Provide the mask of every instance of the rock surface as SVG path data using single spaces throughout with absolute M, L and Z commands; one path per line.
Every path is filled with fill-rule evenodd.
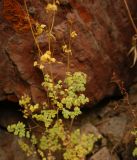
M 58 45 L 63 44 L 63 39 L 67 39 L 67 26 L 66 19 L 71 16 L 76 17 L 74 28 L 78 34 L 78 37 L 72 45 L 73 53 L 70 64 L 72 71 L 80 70 L 88 74 L 87 95 L 89 96 L 92 103 L 97 102 L 107 96 L 112 96 L 114 93 L 116 88 L 116 84 L 111 82 L 114 73 L 119 81 L 124 81 L 126 87 L 131 84 L 136 76 L 136 67 L 130 68 L 131 63 L 127 55 L 130 45 L 131 38 L 134 33 L 126 12 L 123 1 L 117 0 L 107 0 L 103 1 L 101 0 L 91 1 L 87 0 L 83 1 L 69 0 L 67 1 L 62 1 L 56 18 L 54 30 L 57 37 L 57 41 L 54 45 L 58 47 L 55 56 L 58 60 L 63 62 L 62 66 L 57 65 L 53 66 L 53 72 L 55 73 L 55 77 L 62 78 L 63 76 L 66 64 L 66 57 L 63 57 Z M 41 88 L 42 76 L 41 72 L 37 69 L 33 68 L 33 63 L 36 58 L 36 47 L 29 28 L 28 23 L 24 17 L 26 16 L 25 12 L 23 9 L 23 2 L 19 0 L 13 0 L 13 3 L 9 0 L 4 0 L 0 2 L 0 77 L 0 100 L 9 99 L 9 100 L 16 101 L 23 93 L 27 93 L 31 95 L 34 101 L 41 101 L 45 95 Z M 33 18 L 43 23 L 47 22 L 46 14 L 43 8 L 46 2 L 38 0 L 37 1 L 27 0 L 29 11 Z M 129 6 L 131 9 L 133 17 L 135 16 L 136 10 L 136 2 L 133 0 L 128 0 Z M 46 40 L 41 39 L 40 42 L 41 47 L 45 50 L 47 45 Z
M 98 125 L 98 128 L 101 133 L 108 138 L 109 138 L 112 143 L 114 142 L 118 142 L 119 143 L 122 139 L 124 135 L 127 123 L 127 119 L 128 119 L 127 115 L 123 114 L 119 115 L 109 118 L 107 116 L 106 120 L 104 117 L 103 120 L 104 122 L 101 123 L 101 125 Z
M 112 155 L 108 149 L 109 148 L 104 147 L 101 149 L 90 158 L 90 160 L 119 160 L 119 159 L 116 155 Z
M 26 155 L 21 149 L 18 144 L 18 138 L 15 136 L 11 134 L 5 132 L 0 129 L 0 140 L 1 138 L 0 145 L 0 160 L 40 160 L 39 158 L 35 157 L 27 157 Z

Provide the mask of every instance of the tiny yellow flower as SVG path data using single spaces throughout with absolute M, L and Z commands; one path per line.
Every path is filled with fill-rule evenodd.
M 39 67 L 42 71 L 44 69 L 44 65 L 41 64 Z
M 28 117 L 28 115 L 23 115 L 23 117 L 27 119 Z
M 56 62 L 56 59 L 55 58 L 51 58 L 50 61 L 54 63 Z
M 48 3 L 48 5 L 46 7 L 46 11 L 49 12 L 53 12 L 57 11 L 57 5 L 55 4 Z
M 53 84 L 51 83 L 49 83 L 49 88 L 53 88 Z
M 44 29 L 46 26 L 45 24 L 41 24 L 40 27 Z
M 49 51 L 47 51 L 40 57 L 40 61 L 43 63 L 47 63 L 45 62 L 50 63 L 54 62 L 52 63 L 56 62 L 56 59 L 51 57 L 51 51 L 47 50 Z
M 33 105 L 30 106 L 30 111 L 33 112 L 35 111 L 33 110 L 35 110 Z
M 51 55 L 51 51 L 47 50 L 45 54 Z
M 42 34 L 44 30 L 44 29 L 46 26 L 47 25 L 43 24 L 36 23 L 36 33 L 34 34 L 38 35 Z
M 33 65 L 34 67 L 38 65 L 38 62 L 36 61 L 35 60 Z
M 65 53 L 72 53 L 71 49 L 67 49 L 66 48 Z
M 70 35 L 72 37 L 70 38 L 74 38 L 78 36 L 77 35 L 76 31 L 72 31 Z
M 71 49 L 68 49 L 68 46 L 66 44 L 62 46 L 63 52 L 68 53 L 72 53 Z
M 56 0 L 56 4 L 60 5 L 58 4 L 60 4 L 59 0 Z
M 47 55 L 45 54 L 41 56 L 40 59 L 42 62 L 46 62 L 47 60 Z
M 35 104 L 34 107 L 34 109 L 38 109 L 39 108 L 39 104 Z
M 64 53 L 67 48 L 67 45 L 66 44 L 62 46 L 63 51 Z
M 32 112 L 36 111 L 39 107 L 39 104 L 35 104 L 34 106 L 32 105 L 30 105 L 30 111 Z
M 28 95 L 24 95 L 24 97 L 23 95 L 19 101 L 19 104 L 24 106 L 30 103 L 31 99 Z
M 48 59 L 50 59 L 50 55 L 46 53 L 44 54 L 40 57 L 41 62 L 47 62 Z

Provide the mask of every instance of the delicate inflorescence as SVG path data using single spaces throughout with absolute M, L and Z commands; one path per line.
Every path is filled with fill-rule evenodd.
M 45 9 L 46 9 L 47 12 L 56 12 L 58 7 L 57 6 L 55 3 L 51 4 L 52 3 L 48 3 L 48 4 Z
M 76 39 L 77 35 L 76 31 L 72 30 L 72 26 L 69 33 L 69 42 L 62 45 L 62 50 L 68 57 L 68 71 L 64 76 L 64 80 L 54 80 L 54 76 L 51 68 L 49 75 L 46 71 L 45 64 L 49 64 L 52 69 L 52 64 L 59 63 L 54 57 L 51 48 L 52 48 L 51 39 L 56 39 L 53 30 L 55 19 L 55 13 L 58 9 L 59 1 L 57 0 L 52 3 L 48 3 L 45 9 L 47 13 L 52 15 L 52 23 L 47 25 L 38 23 L 37 21 L 36 25 L 35 30 L 31 30 L 38 48 L 38 59 L 33 63 L 34 67 L 38 67 L 42 72 L 44 76 L 44 79 L 42 83 L 43 90 L 47 91 L 47 97 L 44 102 L 33 104 L 30 95 L 25 94 L 20 98 L 19 103 L 21 107 L 24 118 L 31 120 L 34 124 L 31 126 L 29 123 L 28 125 L 22 122 L 19 122 L 16 124 L 9 125 L 7 128 L 9 132 L 13 133 L 20 137 L 19 144 L 23 151 L 26 152 L 27 156 L 38 154 L 42 160 L 55 160 L 56 158 L 55 153 L 59 152 L 62 153 L 62 158 L 65 160 L 83 160 L 88 153 L 92 152 L 94 144 L 100 137 L 97 137 L 92 134 L 84 135 L 86 134 L 81 134 L 79 129 L 72 130 L 72 125 L 75 118 L 82 114 L 80 107 L 90 101 L 84 94 L 86 82 L 87 77 L 85 73 L 81 72 L 75 72 L 73 73 L 69 72 L 69 55 L 72 55 L 71 44 L 71 39 Z M 42 35 L 45 31 L 48 41 L 48 48 L 43 54 L 37 41 L 37 36 Z M 70 120 L 70 126 L 66 125 L 66 119 Z M 68 22 L 72 25 L 72 20 Z M 37 129 L 40 132 L 37 135 Z M 47 26 L 51 26 L 48 29 Z M 25 140 L 21 139 L 26 138 Z

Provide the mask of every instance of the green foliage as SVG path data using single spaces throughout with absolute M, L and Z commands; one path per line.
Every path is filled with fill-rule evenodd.
M 134 157 L 137 156 L 137 147 L 135 147 L 133 151 L 133 155 Z
M 133 153 L 132 153 L 134 157 L 137 156 L 137 129 L 135 129 L 135 130 L 131 132 L 133 136 L 134 135 L 136 138 L 135 139 L 135 143 L 136 147 L 134 148 Z
M 40 155 L 43 160 L 50 159 L 55 159 L 54 154 L 58 151 L 63 152 L 64 160 L 78 160 L 84 158 L 88 153 L 92 151 L 94 144 L 98 139 L 98 137 L 96 137 L 92 134 L 86 135 L 82 135 L 79 130 L 70 131 L 70 127 L 65 126 L 64 118 L 69 119 L 75 120 L 73 119 L 82 113 L 79 107 L 83 105 L 89 101 L 87 97 L 82 93 L 85 89 L 86 79 L 86 75 L 81 72 L 76 72 L 72 74 L 67 74 L 64 81 L 59 80 L 56 85 L 49 75 L 45 75 L 44 81 L 42 85 L 48 92 L 48 96 L 49 100 L 42 105 L 38 104 L 34 105 L 31 104 L 31 98 L 27 95 L 22 96 L 20 102 L 22 109 L 25 118 L 30 118 L 37 123 L 38 123 L 38 127 L 43 128 L 39 135 L 35 134 L 32 130 L 28 130 L 25 124 L 22 122 L 8 126 L 8 131 L 13 133 L 15 135 L 19 136 L 20 138 L 25 137 L 29 140 L 29 144 L 25 143 L 22 139 L 19 142 L 19 144 L 29 157 L 34 152 Z M 33 146 L 37 146 L 38 149 L 35 151 Z M 62 115 L 60 119 L 58 114 Z M 37 109 L 42 108 L 38 111 Z M 36 107 L 36 111 L 34 108 Z
M 38 141 L 35 135 L 33 135 L 30 137 L 25 136 L 28 138 L 30 138 L 30 140 L 32 144 L 32 145 L 36 145 L 38 142 Z
M 37 120 L 37 121 L 41 121 L 44 122 L 45 127 L 48 128 L 50 126 L 54 119 L 57 113 L 57 111 L 56 110 L 52 110 L 46 109 L 48 110 L 41 110 L 41 113 L 39 114 L 33 114 L 32 117 L 33 118 Z
M 57 121 L 56 122 L 52 128 L 48 129 L 46 133 L 41 137 L 39 146 L 41 150 L 49 150 L 53 152 L 58 151 L 56 150 L 61 150 L 61 143 L 58 142 L 61 140 L 63 141 L 65 138 L 65 133 L 62 121 L 61 119 Z
M 68 73 L 67 73 L 64 81 L 63 83 L 60 79 L 57 83 L 58 84 L 54 84 L 51 77 L 47 74 L 44 77 L 44 81 L 42 84 L 43 87 L 48 90 L 48 96 L 50 99 L 50 101 L 51 105 L 55 105 L 59 111 L 60 110 L 61 110 L 64 117 L 64 118 L 68 119 L 70 118 L 72 119 L 81 114 L 81 112 L 79 108 L 80 106 L 85 104 L 85 103 L 89 102 L 89 99 L 83 94 L 81 92 L 85 91 L 86 78 L 86 74 L 85 74 L 81 72 L 76 72 L 72 74 Z
M 93 150 L 93 146 L 96 141 L 97 141 L 99 137 L 95 137 L 93 134 L 89 134 L 88 136 L 84 134 L 82 135 L 80 134 L 80 130 L 78 129 L 76 130 L 75 131 L 71 133 L 70 139 L 67 145 L 66 146 L 66 152 L 64 154 L 64 160 L 79 160 L 84 158 L 89 152 Z
M 68 71 L 67 76 L 65 80 L 66 85 L 67 84 L 69 92 L 70 91 L 77 92 L 81 92 L 80 91 L 82 92 L 85 91 L 86 78 L 86 74 L 85 74 L 81 72 L 75 72 L 74 74 L 70 74 L 70 71 L 69 73 Z
M 64 108 L 63 108 L 62 112 L 63 116 L 65 119 L 70 119 L 68 118 L 74 119 L 74 118 L 82 113 L 80 110 L 80 108 L 76 107 L 75 106 L 74 111 L 70 111 Z
M 53 29 L 55 20 L 55 16 L 59 6 L 59 1 L 57 0 L 52 3 L 48 3 L 45 8 L 46 12 L 50 15 L 51 20 L 50 24 L 40 24 L 37 22 L 35 27 L 32 27 L 31 21 L 29 17 L 29 13 L 27 7 L 26 1 L 24 0 L 27 14 L 28 21 L 29 21 L 33 37 L 35 41 L 38 51 L 38 61 L 34 61 L 34 67 L 38 67 L 44 75 L 44 80 L 42 84 L 43 90 L 45 90 L 47 94 L 46 101 L 39 104 L 33 104 L 30 95 L 25 94 L 20 98 L 19 103 L 21 107 L 24 118 L 30 120 L 35 123 L 26 125 L 22 122 L 18 122 L 17 124 L 13 124 L 7 127 L 8 131 L 12 133 L 20 138 L 19 144 L 23 151 L 26 152 L 27 156 L 34 155 L 34 153 L 38 154 L 42 160 L 53 160 L 57 159 L 56 154 L 58 152 L 62 153 L 62 159 L 67 160 L 83 160 L 88 153 L 92 152 L 94 144 L 100 137 L 96 137 L 92 134 L 81 134 L 79 129 L 73 131 L 72 125 L 76 117 L 82 114 L 80 107 L 90 101 L 84 94 L 86 82 L 87 77 L 85 73 L 81 72 L 75 72 L 73 73 L 69 72 L 70 59 L 70 55 L 72 55 L 72 51 L 71 46 L 72 42 L 77 36 L 76 31 L 72 30 L 72 26 L 73 22 L 72 19 L 68 20 L 69 28 L 69 39 L 68 43 L 63 44 L 62 47 L 63 52 L 67 57 L 67 71 L 64 80 L 54 80 L 52 69 L 52 63 L 61 63 L 56 60 L 53 56 L 52 51 L 56 49 L 50 45 L 52 41 L 56 39 Z M 46 39 L 48 39 L 48 49 L 43 53 L 37 40 L 37 36 L 41 35 L 44 32 L 46 32 Z M 49 65 L 50 71 L 50 75 L 46 70 L 45 64 Z M 68 120 L 66 125 L 66 119 Z
M 39 109 L 40 105 L 39 107 L 39 104 L 32 105 L 31 103 L 31 99 L 28 95 L 24 94 L 19 101 L 19 103 L 23 108 L 23 110 L 24 118 L 28 118 L 30 114 L 31 114 Z
M 33 151 L 35 150 L 34 149 L 33 146 L 31 146 L 26 143 L 25 144 L 25 140 L 24 142 L 21 138 L 18 142 L 20 146 L 21 149 L 25 152 L 27 156 L 31 156 L 32 155 L 37 153 Z
M 25 126 L 26 125 L 22 123 L 24 122 L 18 122 L 17 124 L 13 124 L 7 127 L 8 132 L 13 132 L 15 136 L 16 135 L 17 135 L 21 138 L 26 136 Z

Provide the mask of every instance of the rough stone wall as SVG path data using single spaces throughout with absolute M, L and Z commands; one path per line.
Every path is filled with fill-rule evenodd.
M 135 81 L 136 73 L 136 67 L 130 69 L 131 63 L 127 54 L 130 47 L 131 38 L 134 33 L 122 0 L 85 0 L 82 2 L 74 0 L 62 1 L 58 13 L 57 13 L 54 30 L 57 40 L 54 44 L 57 49 L 55 53 L 55 57 L 64 63 L 61 65 L 57 64 L 53 65 L 53 72 L 57 78 L 62 78 L 64 74 L 66 65 L 66 57 L 62 55 L 59 45 L 63 44 L 63 39 L 67 40 L 67 26 L 66 19 L 71 16 L 75 17 L 76 21 L 74 27 L 79 36 L 72 45 L 73 54 L 70 65 L 72 71 L 76 71 L 80 70 L 88 74 L 88 81 L 86 94 L 91 98 L 91 102 L 98 102 L 105 97 L 113 95 L 117 84 L 111 83 L 112 78 L 115 72 L 118 81 L 123 81 L 127 87 Z M 28 23 L 25 18 L 25 13 L 23 10 L 23 5 L 22 1 L 12 0 L 4 0 L 0 2 L 0 100 L 8 99 L 14 101 L 15 101 L 24 93 L 29 93 L 32 97 L 34 101 L 40 101 L 45 95 L 41 88 L 42 76 L 41 72 L 37 69 L 33 67 L 33 63 L 36 58 L 36 47 L 32 36 L 28 26 Z M 38 20 L 43 23 L 47 22 L 46 14 L 43 8 L 47 1 L 39 1 L 27 0 L 28 7 L 33 19 Z M 137 3 L 133 0 L 128 0 L 133 16 L 135 16 Z M 44 51 L 47 47 L 47 42 L 41 35 L 39 38 L 40 45 Z M 20 14 L 23 15 L 20 20 Z

